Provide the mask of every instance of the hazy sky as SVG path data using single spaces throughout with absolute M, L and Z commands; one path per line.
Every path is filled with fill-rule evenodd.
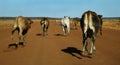
M 120 17 L 120 0 L 0 0 L 0 17 L 3 16 L 14 16 L 12 17 L 21 15 L 23 16 L 27 16 L 38 17 L 36 16 L 44 17 L 42 16 L 49 17 L 61 17 L 65 16 L 76 17 L 81 17 L 81 16 L 85 11 L 90 10 L 94 11 L 99 14 L 102 14 L 104 18 L 105 17 Z

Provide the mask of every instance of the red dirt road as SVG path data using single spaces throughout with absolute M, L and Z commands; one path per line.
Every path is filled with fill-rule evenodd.
M 120 41 L 119 34 L 120 36 L 120 31 L 113 30 L 109 29 L 103 29 L 103 36 L 98 35 L 97 37 L 96 44 L 96 52 L 93 58 L 85 57 L 84 57 L 80 55 L 82 48 L 82 36 L 81 29 L 75 30 L 71 30 L 71 31 L 70 35 L 66 36 L 63 36 L 62 28 L 54 22 L 50 22 L 50 27 L 48 31 L 48 35 L 44 37 L 41 34 L 41 27 L 38 22 L 36 22 L 32 24 L 32 27 L 28 32 L 26 39 L 26 46 L 24 47 L 19 46 L 17 49 L 9 48 L 8 49 L 8 44 L 15 43 L 15 41 L 13 42 L 11 42 L 10 36 L 11 30 L 12 29 L 7 27 L 5 28 L 0 27 L 0 65 L 120 65 Z M 16 35 L 18 33 L 15 33 L 15 37 Z

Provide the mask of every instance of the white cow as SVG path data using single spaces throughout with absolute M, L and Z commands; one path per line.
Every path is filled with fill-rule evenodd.
M 70 32 L 70 17 L 66 16 L 64 16 L 64 17 L 61 21 L 61 23 L 63 30 L 65 36 L 66 34 L 67 29 L 69 34 Z

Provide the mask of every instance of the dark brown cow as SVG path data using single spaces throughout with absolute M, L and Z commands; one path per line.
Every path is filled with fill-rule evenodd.
M 34 22 L 29 19 L 25 18 L 21 16 L 18 16 L 15 21 L 13 27 L 11 37 L 13 41 L 13 35 L 16 30 L 18 31 L 18 34 L 19 38 L 18 36 L 19 40 L 18 43 L 21 44 L 19 43 L 24 43 L 25 41 L 24 37 L 28 31 L 31 27 L 31 24 Z
M 76 18 L 71 19 L 72 24 L 73 22 L 74 29 L 78 29 L 77 26 L 77 25 L 80 21 L 80 19 L 76 17 Z
M 100 35 L 102 35 L 102 27 L 103 23 L 102 19 L 102 15 L 98 15 L 98 16 L 100 23 Z
M 47 32 L 49 25 L 49 20 L 46 18 L 42 18 L 44 19 L 41 19 L 40 23 L 42 27 L 42 32 L 44 37 L 47 33 Z
M 99 30 L 101 29 L 102 31 L 102 23 L 101 25 L 102 21 L 101 17 L 98 16 L 95 12 L 91 11 L 89 11 L 85 12 L 82 16 L 81 21 L 81 27 L 83 35 L 83 53 L 81 54 L 86 55 L 87 52 L 88 54 L 87 45 L 88 45 L 87 38 L 90 38 L 91 40 L 91 47 L 90 54 L 93 54 L 95 51 L 96 50 L 95 45 L 96 36 Z

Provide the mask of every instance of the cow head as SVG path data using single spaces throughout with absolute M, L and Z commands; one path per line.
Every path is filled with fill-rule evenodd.
M 32 24 L 34 22 L 29 18 L 27 18 L 29 24 Z
M 101 20 L 102 16 L 102 15 L 98 15 L 98 16 Z
M 68 16 L 64 16 L 64 18 L 69 19 L 71 18 Z
M 27 18 L 28 24 L 28 28 L 31 28 L 31 24 L 34 22 L 29 18 Z

